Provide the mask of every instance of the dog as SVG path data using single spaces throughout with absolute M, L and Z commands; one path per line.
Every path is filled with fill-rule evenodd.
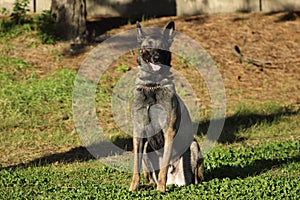
M 141 168 L 143 169 L 145 178 L 151 184 L 156 184 L 159 191 L 166 192 L 166 185 L 173 184 L 180 186 L 191 184 L 197 184 L 203 181 L 203 159 L 199 145 L 194 138 L 196 128 L 190 117 L 187 109 L 183 102 L 176 93 L 172 74 L 170 70 L 171 66 L 171 53 L 169 50 L 175 35 L 175 25 L 174 21 L 170 21 L 162 32 L 152 34 L 147 36 L 137 21 L 136 25 L 137 35 L 137 40 L 139 47 L 139 53 L 137 61 L 139 68 L 139 72 L 136 80 L 131 111 L 133 122 L 133 149 L 134 153 L 133 174 L 132 181 L 129 190 L 134 191 L 139 189 L 140 175 Z

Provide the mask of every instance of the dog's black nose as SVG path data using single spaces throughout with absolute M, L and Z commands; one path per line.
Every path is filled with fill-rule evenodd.
M 152 58 L 153 62 L 156 63 L 158 62 L 160 58 L 159 56 L 160 55 L 156 53 Z

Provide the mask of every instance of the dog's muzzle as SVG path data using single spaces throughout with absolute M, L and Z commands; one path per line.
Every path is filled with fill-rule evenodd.
M 159 71 L 161 68 L 162 63 L 163 65 L 163 61 L 162 58 L 166 55 L 164 55 L 167 51 L 159 49 L 145 48 L 147 49 L 141 49 L 140 52 L 140 56 L 143 60 L 144 61 L 151 67 L 153 71 Z

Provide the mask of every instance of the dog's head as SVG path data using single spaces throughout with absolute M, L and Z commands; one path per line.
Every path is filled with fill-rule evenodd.
M 137 40 L 140 46 L 139 51 L 138 63 L 143 70 L 153 73 L 161 73 L 166 70 L 168 71 L 171 65 L 171 53 L 169 49 L 173 41 L 175 33 L 175 25 L 174 21 L 170 21 L 166 26 L 162 33 L 157 33 L 147 36 L 142 29 L 138 21 L 136 25 L 137 31 Z

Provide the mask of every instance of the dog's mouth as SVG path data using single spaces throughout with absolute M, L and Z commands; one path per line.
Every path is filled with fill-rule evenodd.
M 162 68 L 161 67 L 160 65 L 149 62 L 148 63 L 151 67 L 153 71 L 158 71 Z
M 141 58 L 150 66 L 152 70 L 156 72 L 160 70 L 162 68 L 161 63 L 161 59 L 163 52 L 163 50 L 157 49 L 141 49 L 140 52 Z

